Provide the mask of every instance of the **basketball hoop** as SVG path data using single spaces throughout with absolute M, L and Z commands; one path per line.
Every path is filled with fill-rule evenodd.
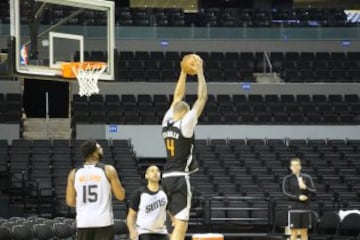
M 89 96 L 99 93 L 98 80 L 101 75 L 107 68 L 107 64 L 103 62 L 70 62 L 62 64 L 62 76 L 65 78 L 77 78 L 79 86 L 79 96 Z

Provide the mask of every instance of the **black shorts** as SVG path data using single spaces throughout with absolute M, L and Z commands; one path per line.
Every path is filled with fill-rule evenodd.
M 307 228 L 305 229 L 311 228 L 311 213 L 309 207 L 307 203 L 299 202 L 295 202 L 295 201 L 290 203 L 289 208 L 289 225 L 290 229 L 302 229 Z
M 137 240 L 169 240 L 168 235 L 162 234 L 141 234 L 140 236 L 139 234 L 139 239 Z
M 114 238 L 114 227 L 112 226 L 107 226 L 109 227 L 90 228 L 78 228 L 77 231 L 77 235 L 76 239 L 79 240 L 113 240 Z
M 190 220 L 189 219 L 191 204 L 191 200 L 192 196 L 190 183 L 189 176 L 182 176 L 178 177 L 168 177 L 162 179 L 162 184 L 163 188 L 167 195 L 168 199 L 168 209 L 175 218 L 181 220 L 186 221 Z

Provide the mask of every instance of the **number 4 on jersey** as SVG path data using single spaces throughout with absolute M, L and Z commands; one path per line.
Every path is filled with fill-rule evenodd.
M 169 152 L 170 152 L 170 156 L 173 157 L 175 156 L 175 143 L 174 139 L 166 139 L 166 147 Z

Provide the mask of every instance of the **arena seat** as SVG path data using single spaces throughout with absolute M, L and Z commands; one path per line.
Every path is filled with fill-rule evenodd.
M 21 116 L 22 100 L 22 95 L 17 93 L 9 93 L 5 94 L 0 94 L 0 123 L 12 123 L 10 124 L 20 123 Z
M 43 224 L 35 224 L 33 228 L 34 230 L 34 234 L 37 239 L 41 240 L 45 240 L 50 239 L 54 237 L 54 233 L 50 226 Z
M 4 226 L 0 226 L 0 239 L 2 240 L 6 240 L 11 239 L 12 236 L 11 231 L 8 227 Z
M 355 236 L 359 234 L 360 232 L 360 228 L 358 224 L 358 223 L 360 220 L 360 214 L 353 213 L 348 215 L 342 220 L 342 222 L 340 227 L 340 231 L 342 235 L 349 236 Z
M 33 237 L 33 233 L 31 227 L 24 224 L 25 225 L 14 225 L 12 228 L 12 239 L 16 240 L 27 239 L 32 239 Z

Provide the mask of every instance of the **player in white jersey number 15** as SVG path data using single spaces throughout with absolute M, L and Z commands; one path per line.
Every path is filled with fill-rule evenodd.
M 101 162 L 103 151 L 102 147 L 94 140 L 85 141 L 81 146 L 81 150 L 84 158 L 84 163 L 69 172 L 66 190 L 66 202 L 68 206 L 76 208 L 77 240 L 113 240 L 114 236 L 114 219 L 112 205 L 112 193 L 119 200 L 124 200 L 125 196 L 125 191 L 120 181 L 117 173 L 114 167 L 110 165 L 106 165 Z

